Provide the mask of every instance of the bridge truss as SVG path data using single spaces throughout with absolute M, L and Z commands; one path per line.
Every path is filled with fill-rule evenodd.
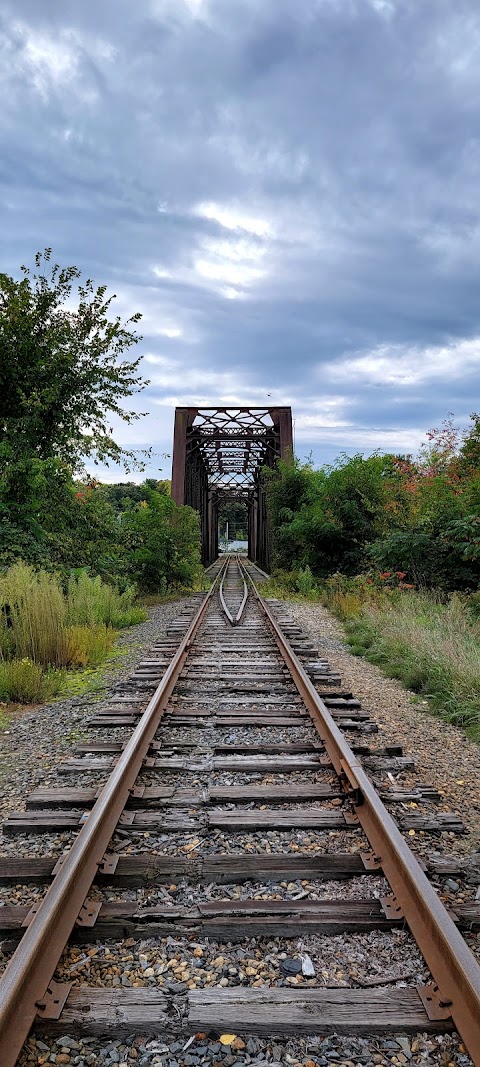
M 271 544 L 261 472 L 264 467 L 274 468 L 279 458 L 292 460 L 293 451 L 291 407 L 245 408 L 241 407 L 189 408 L 176 408 L 175 419 L 172 476 L 172 497 L 178 505 L 187 504 L 199 511 L 201 523 L 202 561 L 207 565 L 218 557 L 218 510 L 221 502 L 235 500 L 245 502 L 248 510 L 249 557 L 267 571 L 271 563 Z

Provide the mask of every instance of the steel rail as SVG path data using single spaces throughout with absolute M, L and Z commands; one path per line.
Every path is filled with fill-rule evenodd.
M 480 967 L 387 810 L 380 799 L 373 785 L 336 724 L 252 579 L 239 563 L 250 582 L 252 591 L 269 623 L 281 654 L 337 773 L 340 777 L 358 820 L 389 883 L 438 989 L 430 1009 L 439 1009 L 438 1019 L 450 1015 L 476 1067 L 480 1067 Z
M 243 597 L 235 618 L 231 613 L 226 603 L 223 592 L 223 584 L 225 579 L 228 575 L 228 567 L 232 561 L 230 555 L 227 559 L 227 567 L 219 588 L 219 597 L 222 609 L 231 625 L 234 626 L 240 623 L 248 598 L 248 585 L 240 568 L 238 556 L 234 556 L 234 563 L 239 567 L 240 573 L 243 583 Z
M 21 940 L 0 981 L 0 1067 L 13 1067 L 37 1014 L 37 1009 L 41 1008 L 60 957 L 83 906 L 147 753 L 169 699 L 183 667 L 190 648 L 225 567 L 224 563 L 188 628 L 162 679 L 125 747 L 92 809 Z

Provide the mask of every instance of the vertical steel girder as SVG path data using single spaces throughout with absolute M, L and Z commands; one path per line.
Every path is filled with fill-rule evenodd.
M 292 410 L 288 407 L 266 408 L 176 408 L 175 418 L 172 474 L 172 497 L 178 505 L 189 505 L 199 511 L 201 526 L 201 551 L 204 564 L 210 564 L 218 555 L 218 505 L 227 495 L 247 501 L 248 507 L 249 556 L 265 570 L 269 569 L 271 562 L 271 544 L 266 505 L 266 498 L 261 476 L 262 467 L 274 468 L 279 458 L 288 461 L 293 458 Z

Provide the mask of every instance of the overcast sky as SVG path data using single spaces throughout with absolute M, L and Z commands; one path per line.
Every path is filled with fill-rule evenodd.
M 143 312 L 143 369 L 151 384 L 135 404 L 150 415 L 117 435 L 131 447 L 152 444 L 157 454 L 149 473 L 169 474 L 174 405 L 292 404 L 298 454 L 326 463 L 343 451 L 416 450 L 425 432 L 452 411 L 460 424 L 479 406 L 480 354 L 480 7 L 477 0 L 166 0 L 3 0 L 0 16 L 2 267 L 13 274 L 47 244 L 62 265 L 73 263 L 118 294 L 118 312 Z

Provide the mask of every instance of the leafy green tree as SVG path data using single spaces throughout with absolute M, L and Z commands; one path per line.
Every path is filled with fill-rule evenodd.
M 22 266 L 23 279 L 19 280 L 0 273 L 0 437 L 4 463 L 17 462 L 19 455 L 41 459 L 60 458 L 75 470 L 86 455 L 105 462 L 110 460 L 134 463 L 136 458 L 133 452 L 124 449 L 113 439 L 108 417 L 113 413 L 128 424 L 141 416 L 125 409 L 121 403 L 144 386 L 138 372 L 139 359 L 130 362 L 120 357 L 141 339 L 131 327 L 142 317 L 136 313 L 123 325 L 119 316 L 109 318 L 114 295 L 107 297 L 105 285 L 96 287 L 90 279 L 80 285 L 81 272 L 75 267 L 50 266 L 51 249 L 35 258 L 36 273 Z
M 73 474 L 81 470 L 84 457 L 91 456 L 96 461 L 121 461 L 126 465 L 139 465 L 139 457 L 115 442 L 109 422 L 112 414 L 128 423 L 141 416 L 124 409 L 123 402 L 145 385 L 138 373 L 139 360 L 129 361 L 121 358 L 140 339 L 132 328 L 141 318 L 136 314 L 123 325 L 119 317 L 110 318 L 113 296 L 107 297 L 105 285 L 96 288 L 90 278 L 82 285 L 78 268 L 50 266 L 51 251 L 36 255 L 34 272 L 23 266 L 21 280 L 0 273 L 0 562 L 7 563 L 20 556 L 36 565 L 84 563 L 98 557 L 98 550 L 88 549 L 83 558 L 77 518 L 83 519 L 76 502 Z
M 248 515 L 246 501 L 231 499 L 224 500 L 219 503 L 218 513 L 219 526 L 223 533 L 226 529 L 228 523 L 229 538 L 247 539 Z
M 408 583 L 446 590 L 473 590 L 480 582 L 480 416 L 472 414 L 472 425 L 462 437 L 449 416 L 439 428 L 429 431 L 426 442 L 415 459 L 409 456 L 341 456 L 335 465 L 316 471 L 308 464 L 278 465 L 277 471 L 265 475 L 269 514 L 272 527 L 274 566 L 297 576 L 308 566 L 315 577 L 325 577 L 339 571 L 346 575 L 354 575 L 364 570 L 404 572 Z
M 59 459 L 40 460 L 36 456 L 20 455 L 16 461 L 0 466 L 0 564 L 8 565 L 20 557 L 32 564 L 48 568 L 51 561 L 60 558 L 57 552 L 52 553 L 52 548 L 57 538 L 63 539 L 63 526 L 68 520 L 74 501 L 74 484 L 70 469 Z
M 191 585 L 200 564 L 199 539 L 199 518 L 197 512 L 188 507 L 178 507 L 165 490 L 164 492 L 151 492 L 149 500 L 145 499 L 123 513 L 121 525 L 127 561 L 131 576 L 145 593 L 165 593 L 169 587 Z
M 309 567 L 316 576 L 325 576 L 339 569 L 348 574 L 356 574 L 365 562 L 367 545 L 382 530 L 385 495 L 385 457 L 373 456 L 366 459 L 359 455 L 350 458 L 342 455 L 336 466 L 316 471 L 309 465 L 279 463 L 277 474 L 266 475 L 268 505 L 273 531 L 274 564 L 283 569 Z
M 472 425 L 465 436 L 459 452 L 458 464 L 459 472 L 466 475 L 476 476 L 478 480 L 480 473 L 480 415 L 476 413 L 472 413 L 470 417 Z

